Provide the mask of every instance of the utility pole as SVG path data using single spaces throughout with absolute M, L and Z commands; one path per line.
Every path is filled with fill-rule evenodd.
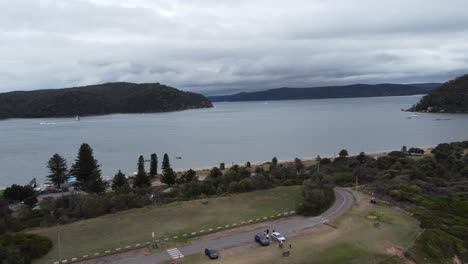
M 356 193 L 358 190 L 358 177 L 356 173 L 356 175 L 355 189 Z
M 61 243 L 60 229 L 60 225 L 58 221 L 57 223 L 57 236 L 58 252 L 58 261 L 61 262 L 62 260 Z

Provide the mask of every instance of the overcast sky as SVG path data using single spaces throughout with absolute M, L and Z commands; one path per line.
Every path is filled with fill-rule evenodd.
M 151 0 L 0 0 L 0 92 L 76 86 L 117 81 L 146 82 L 159 82 L 182 89 L 211 94 L 220 94 L 243 90 L 254 90 L 286 86 L 299 87 L 342 84 L 395 82 L 400 83 L 444 81 L 468 72 L 468 0 L 305 0 L 301 1 L 243 0 L 169 0 L 165 1 Z

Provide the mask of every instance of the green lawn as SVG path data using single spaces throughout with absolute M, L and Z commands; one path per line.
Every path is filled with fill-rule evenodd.
M 418 221 L 401 210 L 379 205 L 374 206 L 367 203 L 361 193 L 362 201 L 341 217 L 332 223 L 338 227 L 337 229 L 323 226 L 300 235 L 289 239 L 286 244 L 291 243 L 293 247 L 289 257 L 281 257 L 281 251 L 273 244 L 268 247 L 257 247 L 242 249 L 229 249 L 220 251 L 221 258 L 215 262 L 219 264 L 311 264 L 315 263 L 340 264 L 350 263 L 363 264 L 379 263 L 389 258 L 393 252 L 401 251 L 413 241 L 420 230 Z M 199 264 L 208 262 L 206 256 L 198 255 L 184 257 L 184 263 Z M 379 228 L 373 227 L 376 222 L 381 223 Z M 369 219 L 370 215 L 377 217 L 376 219 Z M 390 261 L 386 263 L 399 263 Z M 398 261 L 398 258 L 392 260 Z
M 147 207 L 139 209 L 134 209 L 100 217 L 77 222 L 61 226 L 62 255 L 64 260 L 85 255 L 93 255 L 94 253 L 126 246 L 151 240 L 151 233 L 155 232 L 156 238 L 179 236 L 183 234 L 231 224 L 271 215 L 295 209 L 300 199 L 300 191 L 298 186 L 280 187 L 273 189 L 207 199 L 209 203 L 203 204 L 199 201 L 178 202 L 156 207 Z M 52 227 L 30 231 L 48 237 L 54 241 L 54 247 L 50 253 L 35 263 L 49 263 L 57 259 L 57 227 Z

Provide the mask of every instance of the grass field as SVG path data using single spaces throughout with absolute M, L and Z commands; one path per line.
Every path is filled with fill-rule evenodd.
M 139 209 L 134 209 L 92 219 L 77 222 L 61 226 L 62 255 L 64 260 L 85 255 L 91 255 L 95 252 L 99 252 L 151 240 L 151 232 L 155 232 L 157 238 L 169 236 L 179 236 L 183 234 L 228 224 L 237 223 L 251 219 L 267 216 L 281 212 L 294 210 L 300 198 L 299 186 L 291 187 L 280 187 L 273 189 L 207 199 L 209 203 L 203 204 L 199 201 L 178 202 L 156 207 L 147 207 Z M 50 263 L 57 259 L 57 227 L 53 227 L 30 231 L 53 239 L 54 247 L 50 253 L 34 263 Z
M 399 253 L 414 240 L 420 230 L 418 222 L 401 210 L 380 205 L 372 206 L 364 201 L 356 205 L 348 212 L 333 223 L 339 228 L 335 229 L 323 226 L 309 230 L 298 236 L 289 239 L 286 245 L 292 244 L 290 257 L 282 257 L 282 251 L 273 243 L 268 247 L 260 247 L 256 245 L 247 248 L 229 249 L 220 251 L 221 258 L 215 262 L 219 264 L 280 264 L 293 263 L 297 264 L 324 263 L 330 264 L 347 263 L 366 264 L 379 263 L 387 259 L 394 253 Z M 186 257 L 182 263 L 199 264 L 208 262 L 206 256 L 200 254 Z M 373 227 L 376 222 L 381 223 L 379 228 Z M 387 263 L 399 263 L 390 261 Z

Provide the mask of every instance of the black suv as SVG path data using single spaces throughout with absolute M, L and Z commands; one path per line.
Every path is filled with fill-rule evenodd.
M 217 259 L 218 257 L 218 252 L 214 249 L 210 248 L 206 248 L 205 250 L 205 254 L 211 259 Z
M 264 246 L 268 246 L 270 243 L 269 239 L 267 238 L 265 234 L 257 234 L 255 237 L 255 241 L 261 245 Z

